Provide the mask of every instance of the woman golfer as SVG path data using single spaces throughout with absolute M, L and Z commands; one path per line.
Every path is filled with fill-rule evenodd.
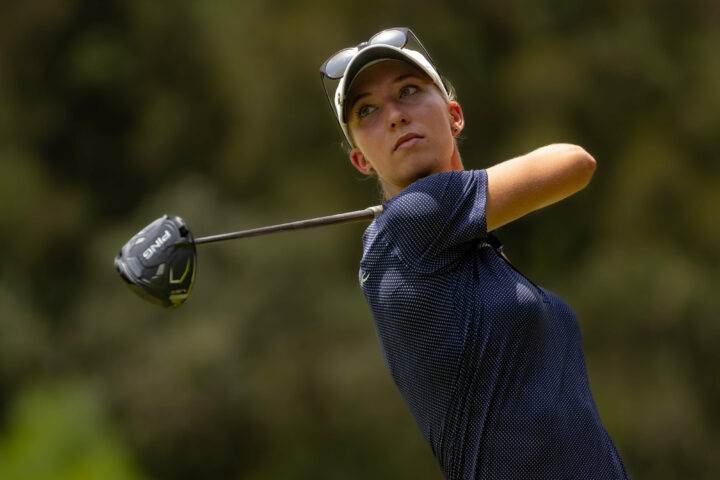
M 463 112 L 446 88 L 420 42 L 409 29 L 399 28 L 380 32 L 369 41 L 334 54 L 321 67 L 323 78 L 340 79 L 331 104 L 351 149 L 350 160 L 359 172 L 377 176 L 385 195 L 384 210 L 365 231 L 359 281 L 372 312 L 385 361 L 420 430 L 448 479 L 628 479 L 616 448 L 603 427 L 589 389 L 578 323 L 569 306 L 561 298 L 529 281 L 505 259 L 493 230 L 581 190 L 590 181 L 596 161 L 580 147 L 566 144 L 550 145 L 483 170 L 465 171 L 454 137 L 464 128 Z

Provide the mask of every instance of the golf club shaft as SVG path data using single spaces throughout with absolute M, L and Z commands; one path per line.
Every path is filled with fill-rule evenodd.
M 227 240 L 250 237 L 279 232 L 313 227 L 375 218 L 382 212 L 382 206 L 378 205 L 362 210 L 298 221 L 276 225 L 222 234 L 201 237 L 194 240 L 194 244 L 200 244 L 217 242 Z

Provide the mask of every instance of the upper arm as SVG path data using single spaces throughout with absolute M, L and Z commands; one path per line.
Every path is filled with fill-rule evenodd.
M 581 147 L 568 144 L 553 144 L 538 149 L 525 155 L 504 162 L 487 169 L 487 194 L 486 209 L 487 231 L 491 231 L 503 225 L 513 221 L 533 211 L 563 199 L 588 185 L 596 166 L 595 160 Z

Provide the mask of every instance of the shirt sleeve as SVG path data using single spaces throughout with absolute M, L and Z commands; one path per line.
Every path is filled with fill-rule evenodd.
M 470 248 L 475 248 L 478 240 L 487 237 L 485 210 L 487 191 L 487 175 L 485 170 L 440 172 L 420 179 L 386 202 L 383 213 L 376 219 L 379 238 L 388 245 L 393 253 L 409 266 L 420 273 L 432 273 L 451 265 Z

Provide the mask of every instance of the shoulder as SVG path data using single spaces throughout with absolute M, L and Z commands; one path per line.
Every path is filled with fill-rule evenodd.
M 480 194 L 484 196 L 486 192 L 487 174 L 485 170 L 463 170 L 436 173 L 418 180 L 384 203 L 384 211 L 378 218 L 380 227 L 396 219 L 404 219 L 438 213 L 439 209 L 443 210 L 449 206 L 458 202 L 469 196 Z
M 425 273 L 438 270 L 457 260 L 476 240 L 486 235 L 484 206 L 486 194 L 486 175 L 484 171 L 474 171 L 453 171 L 434 174 L 420 179 L 384 203 L 382 212 L 368 228 L 364 237 L 365 254 L 369 258 L 375 255 L 394 254 L 414 270 Z

